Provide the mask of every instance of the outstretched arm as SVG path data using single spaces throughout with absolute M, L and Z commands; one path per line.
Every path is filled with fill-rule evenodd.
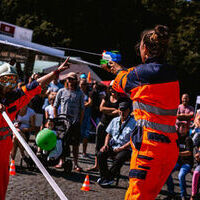
M 128 74 L 132 73 L 131 78 L 131 82 L 134 82 L 136 79 L 138 82 L 138 77 L 134 67 L 128 69 L 124 68 L 115 62 L 113 61 L 109 61 L 109 64 L 110 68 L 106 67 L 103 67 L 103 69 L 107 70 L 107 71 L 112 73 L 116 75 L 116 77 L 112 86 L 113 89 L 119 93 L 127 93 L 129 92 L 129 88 L 127 91 L 126 86 L 127 81 L 130 81 L 127 77 Z
M 58 68 L 58 69 L 45 75 L 38 79 L 37 78 L 37 82 L 41 85 L 42 89 L 44 86 L 49 84 L 55 77 L 59 75 L 59 73 L 69 68 L 69 62 L 68 64 L 69 56 Z

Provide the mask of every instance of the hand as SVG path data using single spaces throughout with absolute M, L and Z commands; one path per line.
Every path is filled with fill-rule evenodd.
M 19 128 L 20 126 L 18 122 L 15 122 L 14 124 L 15 128 Z
M 123 149 L 124 148 L 121 147 L 113 149 L 113 151 L 117 153 L 123 150 Z
M 119 115 L 120 114 L 120 110 L 117 109 L 113 111 L 112 114 L 118 114 Z
M 0 104 L 0 112 L 2 112 L 6 110 L 5 106 L 2 104 Z
M 104 152 L 108 151 L 109 147 L 108 145 L 104 145 L 100 150 L 100 152 Z
M 61 72 L 67 69 L 68 69 L 70 64 L 68 62 L 70 57 L 66 57 L 68 58 L 58 67 L 58 71 Z
M 111 73 L 116 74 L 120 69 L 121 71 L 122 67 L 120 65 L 113 61 L 109 61 L 110 69 Z
M 109 72 L 111 72 L 111 70 L 108 66 L 108 64 L 101 64 L 101 68 Z

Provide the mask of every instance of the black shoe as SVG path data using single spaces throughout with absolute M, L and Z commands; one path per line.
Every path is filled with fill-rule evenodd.
M 111 186 L 114 182 L 114 180 L 107 180 L 105 179 L 101 181 L 100 180 L 99 185 L 104 186 Z

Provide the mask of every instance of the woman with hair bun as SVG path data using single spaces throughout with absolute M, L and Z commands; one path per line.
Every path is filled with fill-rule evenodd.
M 137 122 L 137 127 L 130 138 L 132 150 L 133 151 L 130 166 L 130 170 L 129 174 L 130 182 L 125 198 L 127 200 L 154 200 L 159 193 L 161 189 L 175 165 L 178 157 L 177 135 L 175 127 L 177 109 L 179 104 L 179 84 L 174 67 L 165 62 L 165 55 L 167 50 L 169 37 L 168 27 L 161 25 L 157 25 L 154 29 L 143 32 L 141 36 L 140 48 L 140 54 L 142 62 L 140 65 L 126 70 L 116 63 L 112 61 L 109 62 L 111 68 L 107 70 L 117 75 L 114 81 L 113 88 L 118 92 L 124 92 L 128 94 L 133 103 L 133 110 L 134 116 Z

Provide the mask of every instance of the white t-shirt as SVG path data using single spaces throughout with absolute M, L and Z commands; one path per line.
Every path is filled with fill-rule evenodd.
M 21 122 L 20 128 L 29 128 L 30 126 L 30 118 L 34 115 L 35 115 L 34 109 L 33 111 L 31 108 L 27 107 L 27 111 L 25 115 L 24 116 L 20 116 L 18 113 L 17 120 L 19 122 Z
M 52 105 L 47 105 L 49 106 L 45 107 L 45 112 L 47 112 L 49 116 L 49 118 L 52 118 L 53 120 L 54 116 L 54 110 Z M 60 105 L 57 111 L 58 116 L 60 113 Z
M 53 120 L 54 116 L 54 110 L 52 105 L 47 105 L 49 106 L 45 107 L 45 112 L 47 112 L 49 116 L 49 118 L 52 118 Z
M 49 106 L 45 107 L 45 112 L 47 112 L 49 116 L 49 118 L 52 118 L 53 120 L 54 116 L 54 110 L 52 105 L 47 105 Z M 60 110 L 61 106 L 59 106 L 57 112 L 58 116 L 60 114 Z

